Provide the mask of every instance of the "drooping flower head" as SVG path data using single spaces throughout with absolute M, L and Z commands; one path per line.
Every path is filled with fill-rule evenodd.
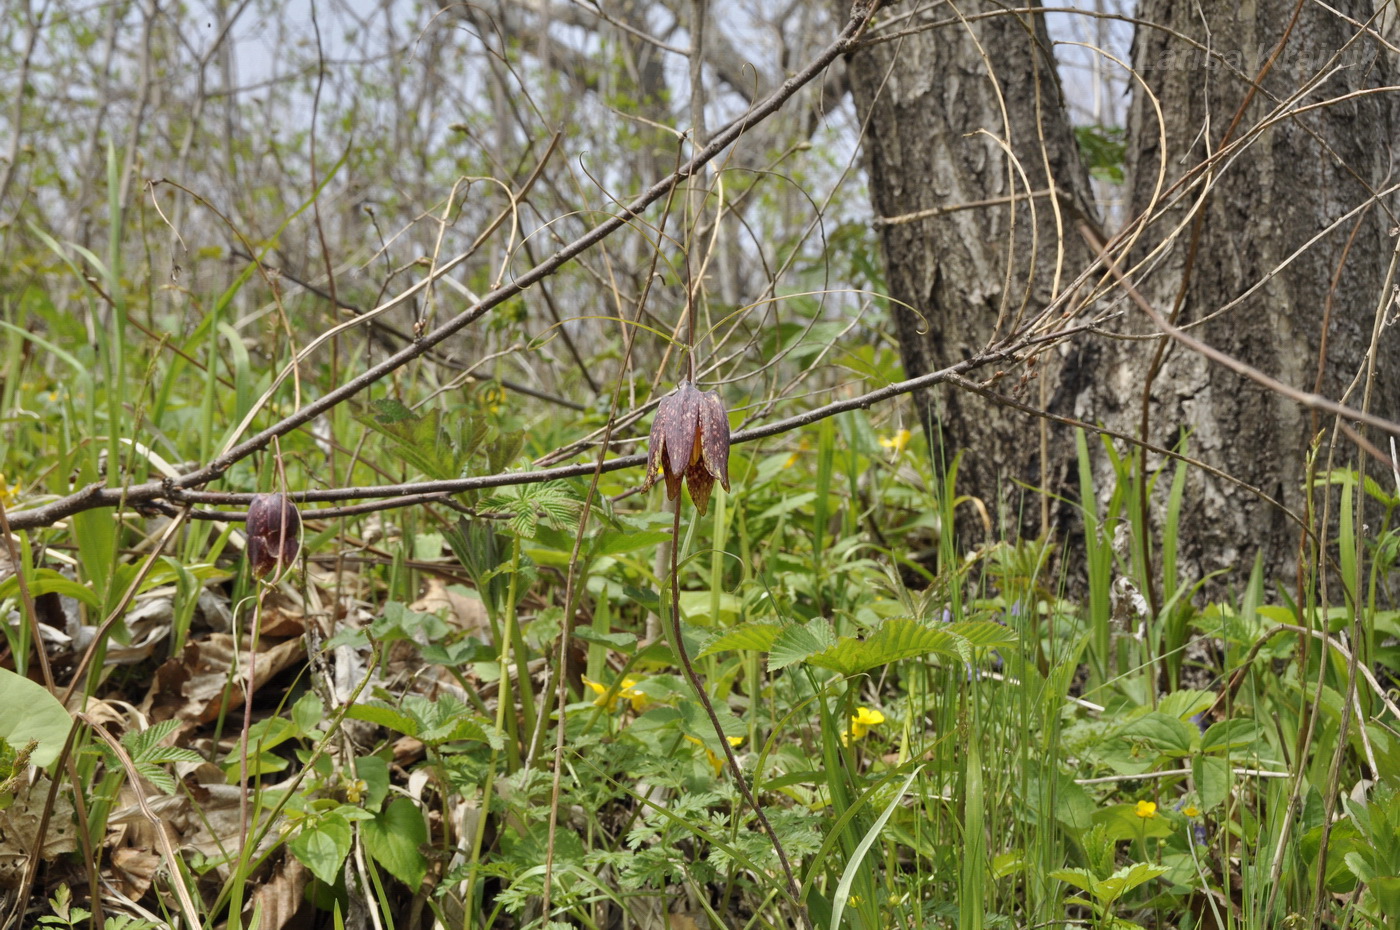
M 249 506 L 246 519 L 247 544 L 246 555 L 253 574 L 260 578 L 291 564 L 298 553 L 301 522 L 298 510 L 282 493 L 255 495 Z
M 701 392 L 690 381 L 682 381 L 671 395 L 661 401 L 650 435 L 646 486 L 651 487 L 660 472 L 664 475 L 668 500 L 678 499 L 684 481 L 698 512 L 702 515 L 706 513 L 714 482 L 718 480 L 727 492 L 730 488 L 728 469 L 730 434 L 726 410 L 717 392 Z

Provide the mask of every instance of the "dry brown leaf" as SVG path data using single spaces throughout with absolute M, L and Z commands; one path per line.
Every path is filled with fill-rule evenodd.
M 110 860 L 120 885 L 120 890 L 128 897 L 135 900 L 142 898 L 149 889 L 161 864 L 161 856 L 149 849 L 122 846 L 112 851 Z
M 393 756 L 393 763 L 404 768 L 424 758 L 425 752 L 424 744 L 415 738 L 408 736 L 402 736 L 392 744 Z
M 225 690 L 229 693 L 227 706 L 236 706 L 243 701 L 243 688 L 249 654 L 246 641 L 241 649 L 235 650 L 233 636 L 226 634 L 213 634 L 205 639 L 189 642 L 179 659 L 168 660 L 157 671 L 153 685 L 144 705 L 149 706 L 152 720 L 160 720 L 175 717 L 192 723 L 206 723 L 213 720 L 225 704 Z M 285 669 L 305 657 L 304 640 L 294 639 L 269 647 L 261 647 L 256 659 L 254 687 L 255 691 Z M 230 682 L 229 668 L 237 669 Z
M 0 812 L 0 887 L 14 888 L 22 881 L 26 865 L 37 844 L 39 825 L 50 788 L 50 779 L 41 775 L 36 782 L 18 790 L 9 808 Z M 53 809 L 47 824 L 41 857 L 50 860 L 77 849 L 72 801 L 61 790 L 55 797 Z
M 479 600 L 449 589 L 441 578 L 427 576 L 427 589 L 419 599 L 409 606 L 411 611 L 436 614 L 468 634 L 489 640 L 489 623 L 484 604 Z
M 285 927 L 304 926 L 297 918 L 304 901 L 304 892 L 310 880 L 309 872 L 294 856 L 286 855 L 272 876 L 258 885 L 247 906 L 246 915 L 250 917 L 259 908 L 261 913 L 260 930 L 281 930 Z

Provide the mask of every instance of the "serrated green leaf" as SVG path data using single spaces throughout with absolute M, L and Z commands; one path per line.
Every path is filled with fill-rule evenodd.
M 354 704 L 347 709 L 346 714 L 348 718 L 374 723 L 415 738 L 421 730 L 418 722 L 408 715 L 390 707 L 378 704 Z
M 371 401 L 369 405 L 373 411 L 374 419 L 380 424 L 390 424 L 418 419 L 417 415 L 409 408 L 398 400 L 390 398 L 380 398 Z
M 1189 689 L 1174 691 L 1158 700 L 1157 710 L 1185 721 L 1207 709 L 1215 702 L 1216 696 L 1213 692 Z
M 685 733 L 698 739 L 713 751 L 717 753 L 721 751 L 713 724 L 702 706 L 696 701 L 687 700 L 680 703 L 678 709 L 681 715 L 682 728 Z M 714 707 L 726 737 L 742 737 L 747 735 L 748 729 L 728 708 L 725 704 L 719 703 Z
M 145 761 L 145 755 L 151 748 L 156 746 L 172 732 L 180 726 L 180 721 L 174 718 L 156 723 L 144 730 L 136 731 L 129 731 L 121 737 L 121 742 L 131 756 L 134 761 Z
M 1193 759 L 1193 778 L 1203 811 L 1209 811 L 1220 805 L 1228 795 L 1231 773 L 1227 761 L 1221 757 L 1198 755 Z
M 807 661 L 816 666 L 830 669 L 842 675 L 851 675 L 903 659 L 932 654 L 941 655 L 964 661 L 969 657 L 969 645 L 965 639 L 942 629 L 935 629 L 908 618 L 895 618 L 884 622 L 874 634 L 865 641 L 850 637 L 842 637 L 833 645 L 821 652 L 807 657 Z
M 821 618 L 816 618 L 803 625 L 790 625 L 784 628 L 772 644 L 768 664 L 768 671 L 776 671 L 798 662 L 805 660 L 812 655 L 830 648 L 836 640 L 835 635 L 828 621 Z
M 782 624 L 769 621 L 752 621 L 735 627 L 714 637 L 696 657 L 702 658 L 722 652 L 738 650 L 769 651 L 785 628 Z
M 992 621 L 960 621 L 941 625 L 938 628 L 967 640 L 973 647 L 988 649 L 1002 649 L 1014 647 L 1019 642 L 1015 632 L 1003 624 Z
M 1106 903 L 1116 900 L 1129 891 L 1164 874 L 1169 871 L 1168 867 L 1143 863 L 1136 863 L 1119 869 L 1109 877 L 1100 881 L 1098 885 L 1097 895 Z
M 1049 873 L 1050 878 L 1067 883 L 1094 894 L 1097 887 L 1097 878 L 1086 869 L 1082 868 L 1058 869 Z

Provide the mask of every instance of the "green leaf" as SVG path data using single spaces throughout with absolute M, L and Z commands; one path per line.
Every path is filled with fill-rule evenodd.
M 720 593 L 718 617 L 711 616 L 713 603 L 711 592 L 707 591 L 681 592 L 679 600 L 682 617 L 689 623 L 705 627 L 711 627 L 721 624 L 731 622 L 739 615 L 742 605 L 740 598 L 727 592 Z
M 1231 775 L 1227 760 L 1218 757 L 1199 755 L 1193 759 L 1193 778 L 1203 811 L 1209 811 L 1220 805 L 1228 795 Z
M 1098 880 L 1089 870 L 1082 868 L 1058 869 L 1049 873 L 1050 878 L 1064 882 L 1094 894 L 1097 888 Z
M 992 621 L 960 621 L 941 625 L 937 628 L 963 638 L 976 648 L 995 649 L 1014 647 L 1018 641 L 1016 633 L 1003 624 Z
M 370 722 L 415 738 L 420 731 L 419 723 L 411 717 L 393 708 L 378 704 L 360 704 L 356 703 L 347 709 L 346 714 L 347 718 Z
M 687 700 L 681 702 L 678 707 L 681 717 L 683 732 L 699 740 L 712 751 L 719 755 L 722 751 L 713 724 L 701 704 L 696 701 Z M 714 707 L 726 737 L 742 737 L 747 735 L 748 729 L 724 703 L 717 703 Z
M 1186 689 L 1173 692 L 1163 697 L 1158 701 L 1157 708 L 1161 712 L 1180 719 L 1185 720 L 1207 709 L 1215 702 L 1216 696 L 1214 692 Z
M 616 651 L 630 653 L 634 649 L 638 639 L 634 633 L 626 632 L 602 632 L 587 626 L 580 626 L 574 630 L 573 635 L 580 640 L 591 643 L 598 643 Z
M 869 639 L 863 641 L 850 637 L 842 637 L 832 646 L 818 654 L 811 655 L 806 659 L 812 665 L 830 669 L 842 675 L 851 675 L 903 659 L 930 654 L 937 654 L 964 661 L 971 659 L 968 642 L 960 636 L 941 629 L 935 629 L 911 619 L 895 618 L 885 622 Z
M 790 625 L 784 628 L 774 641 L 772 645 L 768 663 L 768 671 L 776 671 L 806 659 L 813 654 L 829 648 L 835 641 L 834 633 L 828 621 L 817 617 L 804 625 Z
M 44 768 L 55 762 L 67 738 L 74 721 L 61 703 L 44 687 L 4 668 L 0 668 L 0 708 L 6 708 L 8 712 L 0 713 L 0 739 L 16 750 L 22 749 L 33 740 L 36 744 L 30 756 L 30 763 Z
M 594 556 L 607 556 L 621 554 L 638 549 L 656 546 L 670 540 L 672 534 L 668 531 L 627 531 L 608 529 L 594 543 L 593 552 Z
M 334 885 L 339 876 L 341 868 L 351 848 L 352 831 L 348 822 L 337 816 L 331 815 L 309 824 L 288 844 L 292 854 L 319 879 L 329 885 Z
M 362 800 L 366 807 L 377 811 L 387 794 L 390 782 L 388 763 L 383 759 L 376 756 L 368 756 L 355 759 L 355 776 L 366 783 L 366 790 Z
M 1138 816 L 1136 805 L 1124 803 L 1107 806 L 1096 811 L 1092 818 L 1095 824 L 1103 826 L 1111 839 L 1118 841 L 1147 837 L 1166 838 L 1174 832 L 1174 823 L 1169 819 L 1160 815 L 1145 817 Z
M 74 598 L 96 611 L 101 609 L 101 603 L 98 597 L 90 588 L 64 576 L 53 569 L 35 569 L 31 577 L 26 579 L 31 596 L 36 598 L 42 595 L 52 593 Z M 19 582 L 16 576 L 12 575 L 0 583 L 0 600 L 18 597 Z
M 1259 728 L 1253 720 L 1236 718 L 1219 722 L 1211 726 L 1201 738 L 1201 752 L 1218 752 L 1241 748 L 1253 744 L 1259 735 Z
M 1370 891 L 1375 896 L 1382 914 L 1396 915 L 1400 913 L 1400 876 L 1380 876 L 1372 880 L 1369 884 Z
M 1176 717 L 1157 711 L 1129 720 L 1116 735 L 1129 740 L 1146 742 L 1159 752 L 1172 755 L 1189 755 L 1198 732 L 1195 727 Z
M 722 652 L 737 650 L 769 651 L 785 628 L 782 624 L 769 621 L 752 621 L 735 627 L 714 637 L 695 658 L 702 658 Z
M 815 501 L 818 496 L 814 491 L 788 496 L 778 503 L 770 507 L 753 520 L 760 521 L 782 515 L 805 506 Z
M 1131 890 L 1164 874 L 1169 871 L 1168 867 L 1143 863 L 1136 863 L 1119 869 L 1109 877 L 1100 881 L 1096 894 L 1106 903 L 1116 900 Z
M 419 847 L 428 842 L 428 834 L 422 813 L 410 799 L 401 797 L 394 801 L 372 821 L 365 822 L 360 828 L 366 849 L 374 859 L 395 877 L 414 890 L 419 889 L 429 865 Z

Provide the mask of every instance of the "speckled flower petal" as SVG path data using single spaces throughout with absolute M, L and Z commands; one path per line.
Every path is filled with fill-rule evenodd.
M 668 481 L 673 474 L 679 480 L 691 465 L 696 449 L 697 420 L 700 394 L 690 381 L 682 381 L 671 396 L 662 401 L 657 420 L 664 420 L 666 458 L 665 463 Z
M 722 400 L 716 391 L 700 394 L 699 411 L 699 423 L 702 453 L 704 464 L 710 475 L 721 483 L 726 491 L 731 490 L 728 474 L 728 464 L 730 445 L 730 428 Z
M 707 512 L 708 504 L 712 491 L 714 480 L 703 461 L 697 461 L 688 468 L 685 476 L 689 493 L 699 515 L 703 515 Z
M 665 434 L 664 423 L 658 407 L 658 413 L 653 422 L 650 432 L 648 444 L 648 461 L 644 489 L 650 489 L 654 484 L 659 474 L 661 474 L 664 454 L 664 442 Z

